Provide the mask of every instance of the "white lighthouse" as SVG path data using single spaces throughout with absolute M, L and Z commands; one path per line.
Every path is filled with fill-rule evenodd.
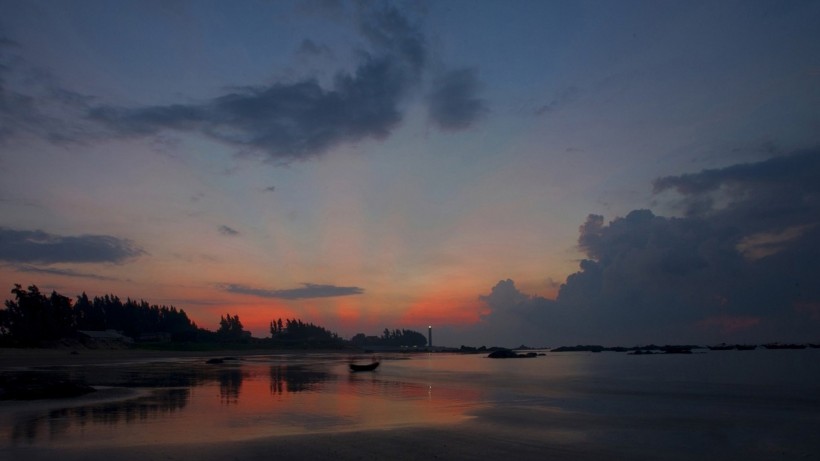
M 430 324 L 428 327 L 428 348 L 430 348 L 431 349 L 433 345 L 432 340 L 432 327 Z

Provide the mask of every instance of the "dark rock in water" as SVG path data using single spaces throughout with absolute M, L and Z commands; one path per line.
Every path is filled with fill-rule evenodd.
M 209 364 L 221 364 L 227 361 L 239 361 L 240 359 L 236 357 L 228 356 L 229 357 L 216 358 L 212 358 L 207 360 L 206 363 Z
M 652 355 L 655 353 L 649 350 L 647 350 L 637 349 L 633 351 L 628 353 L 628 355 Z
M 556 348 L 552 349 L 551 352 L 601 352 L 607 349 L 602 346 L 598 345 L 578 345 L 576 346 L 563 346 Z
M 692 352 L 691 347 L 687 346 L 671 346 L 667 345 L 661 349 L 667 354 L 691 354 Z
M 0 400 L 28 400 L 76 397 L 97 391 L 94 388 L 82 382 L 51 374 L 35 373 L 23 373 L 10 375 L 0 376 Z
M 537 357 L 537 353 L 531 352 L 524 354 L 518 354 L 511 350 L 503 349 L 495 350 L 486 357 L 490 358 L 526 358 Z
M 767 349 L 777 350 L 780 349 L 805 349 L 807 345 L 803 344 L 789 344 L 773 343 L 768 344 L 764 344 L 763 347 Z
M 491 352 L 488 356 L 488 358 L 517 358 L 518 354 L 510 350 L 498 350 Z

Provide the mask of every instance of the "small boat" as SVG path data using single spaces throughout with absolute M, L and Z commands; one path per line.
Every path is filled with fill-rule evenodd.
M 349 364 L 350 369 L 354 372 L 367 371 L 373 371 L 379 366 L 380 362 L 374 362 L 370 364 L 361 365 L 352 363 Z

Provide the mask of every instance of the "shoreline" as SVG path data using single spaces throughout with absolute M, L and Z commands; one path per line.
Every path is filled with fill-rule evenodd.
M 229 356 L 238 357 L 287 354 L 292 355 L 323 354 L 355 355 L 364 353 L 347 350 L 295 349 L 276 350 L 272 349 L 246 349 L 236 350 L 232 349 L 218 350 L 167 350 L 134 348 L 120 349 L 85 349 L 45 348 L 41 349 L 29 348 L 0 348 L 0 371 L 8 371 L 31 368 L 84 365 L 99 365 L 156 360 L 223 357 Z

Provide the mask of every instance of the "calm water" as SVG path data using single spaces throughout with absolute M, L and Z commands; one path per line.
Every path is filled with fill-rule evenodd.
M 347 368 L 348 357 L 339 355 L 276 355 L 247 357 L 232 363 L 207 366 L 202 358 L 99 366 L 54 368 L 48 371 L 84 377 L 101 391 L 81 399 L 28 402 L 0 402 L 0 449 L 13 447 L 116 446 L 248 439 L 265 436 L 489 421 L 565 442 L 595 436 L 598 443 L 630 444 L 629 433 L 644 443 L 673 438 L 678 431 L 687 433 L 687 447 L 712 443 L 710 437 L 730 438 L 729 443 L 753 442 L 796 445 L 806 453 L 814 449 L 813 435 L 820 427 L 820 350 L 752 351 L 714 351 L 691 355 L 631 356 L 620 353 L 552 353 L 533 359 L 495 360 L 479 355 L 424 354 L 414 355 L 381 355 L 382 366 L 374 373 L 350 373 Z M 632 426 L 655 431 L 650 441 L 645 440 L 646 430 L 625 433 L 617 428 Z

